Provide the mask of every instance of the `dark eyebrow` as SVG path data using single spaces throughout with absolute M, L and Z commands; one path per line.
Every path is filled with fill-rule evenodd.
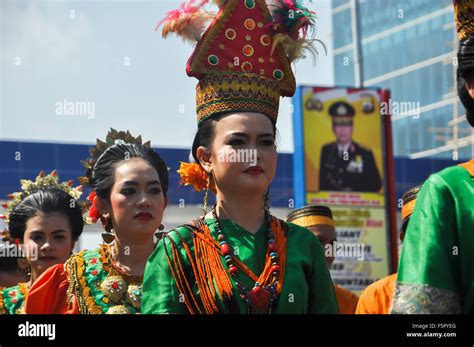
M 44 232 L 40 230 L 33 230 L 33 232 L 32 230 L 30 234 L 32 235 L 35 234 L 42 234 L 43 236 Z
M 235 136 L 239 136 L 247 138 L 249 137 L 246 133 L 238 132 L 233 132 L 235 133 L 231 133 L 228 137 Z M 263 133 L 265 134 L 260 134 L 256 137 L 259 138 L 266 137 L 270 137 L 274 138 L 275 137 L 274 134 L 270 133 Z
M 62 229 L 58 229 L 60 230 L 57 230 L 51 233 L 53 234 L 62 233 L 66 233 L 67 231 Z
M 123 184 L 123 186 L 128 185 L 133 186 L 137 186 L 140 184 L 136 181 L 125 181 Z M 156 180 L 152 181 L 147 182 L 147 186 L 154 185 L 159 185 L 161 186 L 160 182 Z
M 258 138 L 266 137 L 270 137 L 274 138 L 275 137 L 274 134 L 270 133 L 264 133 L 266 134 L 262 134 L 258 135 Z
M 238 136 L 246 138 L 248 138 L 248 135 L 244 133 L 240 132 L 234 132 L 228 135 L 228 137 L 236 136 L 238 137 Z
M 43 235 L 46 234 L 43 231 L 39 230 L 35 230 L 30 233 L 33 235 L 39 234 Z M 68 231 L 61 229 L 59 229 L 54 231 L 53 230 L 52 234 L 61 233 L 65 233 Z

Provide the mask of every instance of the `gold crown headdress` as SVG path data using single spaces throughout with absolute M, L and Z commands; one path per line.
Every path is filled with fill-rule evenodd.
M 79 200 L 82 195 L 82 185 L 74 186 L 73 179 L 66 182 L 59 182 L 59 178 L 56 169 L 46 176 L 45 171 L 41 171 L 36 178 L 35 181 L 23 179 L 20 180 L 21 186 L 21 191 L 12 193 L 7 196 L 9 200 L 1 206 L 7 211 L 0 217 L 8 226 L 10 213 L 28 196 L 33 194 L 41 190 L 50 189 L 60 189 L 75 199 L 81 208 L 83 215 L 87 210 L 87 206 L 85 202 Z M 2 231 L 2 238 L 8 238 L 9 234 L 7 230 Z M 88 218 L 83 218 L 86 223 Z
M 135 144 L 142 145 L 145 147 L 150 148 L 150 140 L 143 144 L 142 141 L 141 135 L 135 137 L 128 131 L 118 131 L 112 128 L 107 134 L 104 142 L 97 138 L 96 141 L 96 146 L 89 149 L 90 158 L 86 159 L 85 161 L 81 160 L 82 165 L 86 168 L 86 175 L 79 177 L 79 182 L 84 186 L 90 185 L 90 178 L 95 164 L 102 154 L 110 147 L 116 144 Z

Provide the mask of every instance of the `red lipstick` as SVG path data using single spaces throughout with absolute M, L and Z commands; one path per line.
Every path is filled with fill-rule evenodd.
M 253 175 L 258 175 L 262 173 L 263 173 L 263 169 L 259 166 L 252 166 L 248 168 L 243 172 Z
M 52 256 L 41 256 L 40 255 L 39 260 L 46 262 L 51 262 L 56 261 L 56 257 Z
M 153 219 L 153 217 L 151 213 L 145 212 L 138 212 L 134 217 L 134 218 L 145 221 L 149 221 L 149 220 Z

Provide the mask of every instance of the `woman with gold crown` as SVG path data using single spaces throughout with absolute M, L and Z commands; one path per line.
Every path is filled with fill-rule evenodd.
M 78 200 L 82 194 L 82 186 L 73 187 L 73 181 L 59 183 L 58 174 L 54 171 L 47 175 L 41 172 L 34 182 L 29 180 L 21 180 L 22 191 L 10 194 L 8 202 L 2 206 L 6 209 L 6 214 L 1 216 L 9 227 L 3 234 L 5 244 L 15 248 L 18 255 L 24 254 L 24 258 L 19 258 L 20 265 L 27 273 L 28 280 L 12 287 L 0 289 L 0 313 L 7 314 L 20 314 L 24 313 L 25 300 L 29 290 L 41 275 L 49 268 L 55 265 L 64 263 L 70 256 L 75 244 L 82 232 L 84 223 L 82 205 Z
M 280 95 L 292 96 L 296 87 L 290 64 L 309 43 L 305 36 L 315 16 L 296 1 L 280 1 L 276 3 L 272 17 L 264 0 L 241 0 L 236 1 L 219 1 L 219 11 L 209 27 L 200 39 L 200 32 L 209 14 L 202 9 L 206 1 L 184 3 L 180 10 L 169 12 L 164 25 L 164 33 L 177 32 L 187 39 L 199 39 L 196 47 L 187 65 L 187 74 L 198 78 L 197 93 L 198 130 L 192 148 L 195 164 L 182 163 L 179 172 L 185 185 L 192 185 L 198 191 L 205 190 L 205 207 L 209 189 L 217 195 L 216 204 L 209 213 L 187 225 L 178 227 L 167 234 L 149 259 L 145 272 L 142 313 L 186 313 L 197 314 L 234 313 L 338 313 L 337 304 L 332 283 L 325 261 L 323 250 L 317 238 L 307 229 L 282 221 L 271 215 L 268 209 L 266 192 L 275 174 L 277 157 L 275 141 L 277 116 Z
M 392 313 L 440 314 L 459 313 L 474 313 L 474 160 L 456 166 L 447 168 L 430 176 L 422 187 L 406 233 L 395 291 Z M 459 97 L 466 109 L 466 119 L 474 127 L 474 0 L 454 0 L 454 10 L 457 30 L 459 35 L 458 66 L 457 72 Z
M 100 219 L 106 232 L 104 239 L 105 243 L 97 249 L 85 250 L 70 257 L 65 264 L 56 265 L 44 273 L 31 288 L 25 306 L 26 314 L 34 313 L 129 314 L 140 313 L 142 277 L 147 259 L 155 247 L 154 236 L 157 229 L 163 229 L 161 223 L 164 210 L 167 204 L 168 169 L 164 161 L 150 146 L 149 142 L 142 144 L 141 137 L 135 138 L 128 132 L 118 132 L 113 129 L 108 134 L 105 142 L 98 140 L 95 148 L 91 149 L 91 157 L 83 163 L 86 168 L 86 174 L 80 181 L 90 186 L 93 191 L 88 198 L 92 204 L 89 215 L 93 222 Z

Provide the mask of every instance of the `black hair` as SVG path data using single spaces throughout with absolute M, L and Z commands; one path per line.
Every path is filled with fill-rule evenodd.
M 457 76 L 457 88 L 459 97 L 466 110 L 466 117 L 471 126 L 474 126 L 474 99 L 469 94 L 467 89 L 466 82 L 474 83 L 474 34 L 470 34 L 465 40 L 460 41 L 457 56 L 458 61 Z
M 199 159 L 197 155 L 197 149 L 201 146 L 210 149 L 215 136 L 215 127 L 217 122 L 225 116 L 231 113 L 223 113 L 209 118 L 208 118 L 199 123 L 197 132 L 194 139 L 192 147 L 192 155 L 196 163 L 199 163 Z M 271 121 L 274 135 L 276 136 L 276 126 L 275 122 Z
M 84 224 L 81 208 L 78 202 L 71 196 L 62 190 L 57 188 L 40 190 L 28 196 L 17 205 L 9 215 L 8 231 L 11 237 L 23 241 L 24 235 L 26 229 L 27 221 L 40 213 L 50 214 L 48 213 L 59 213 L 65 216 L 69 222 L 71 229 L 72 239 L 76 241 L 82 233 Z
M 137 144 L 125 144 L 121 143 L 109 147 L 101 154 L 97 160 L 92 159 L 93 167 L 86 170 L 86 175 L 89 179 L 90 185 L 99 197 L 109 201 L 112 188 L 114 184 L 115 176 L 115 170 L 120 163 L 133 158 L 141 158 L 151 165 L 156 171 L 159 177 L 164 197 L 167 197 L 168 186 L 169 182 L 168 173 L 168 169 L 165 163 L 158 153 L 149 147 Z

